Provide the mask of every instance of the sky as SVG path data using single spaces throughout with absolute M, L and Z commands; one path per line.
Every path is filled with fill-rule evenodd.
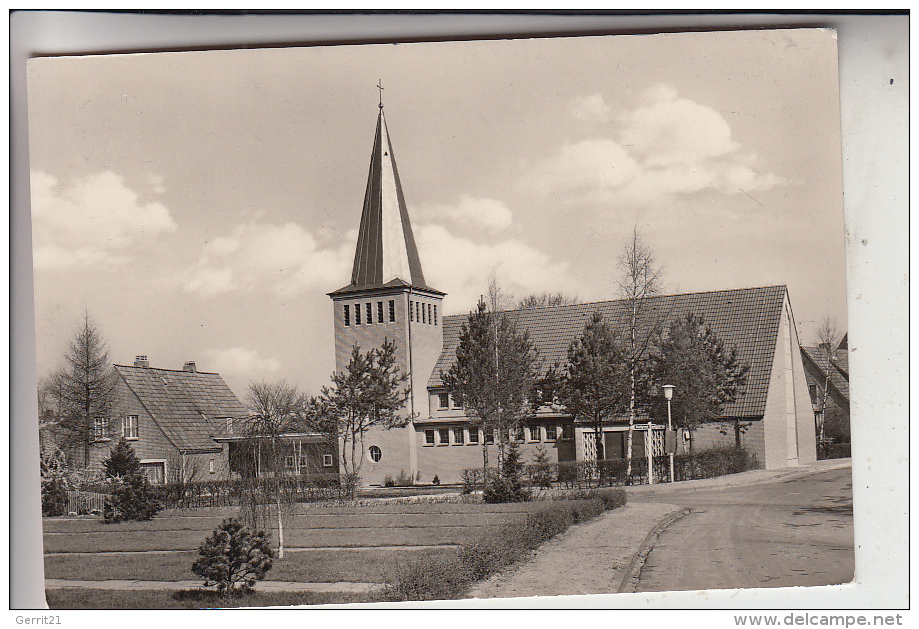
M 386 117 L 426 281 L 446 294 L 445 315 L 472 309 L 491 271 L 514 297 L 559 290 L 587 302 L 617 298 L 618 258 L 636 225 L 662 268 L 666 293 L 787 284 L 802 343 L 812 342 L 822 317 L 831 316 L 845 329 L 846 299 L 836 40 L 828 30 L 790 30 L 232 50 L 31 59 L 28 72 L 29 124 L 38 377 L 56 369 L 83 314 L 88 312 L 107 342 L 112 363 L 131 364 L 135 355 L 148 355 L 152 367 L 175 368 L 192 359 L 202 371 L 218 371 L 241 398 L 251 381 L 287 381 L 312 394 L 328 383 L 334 364 L 330 292 L 349 283 L 382 83 Z

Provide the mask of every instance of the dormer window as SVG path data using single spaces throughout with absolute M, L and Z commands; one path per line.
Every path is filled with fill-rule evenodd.
M 439 408 L 443 410 L 449 408 L 449 399 L 450 397 L 448 393 L 438 393 L 439 401 Z

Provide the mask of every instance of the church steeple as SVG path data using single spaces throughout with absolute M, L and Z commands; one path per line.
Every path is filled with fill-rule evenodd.
M 391 142 L 381 103 L 377 123 L 368 179 L 350 285 L 339 290 L 349 291 L 396 285 L 405 285 L 428 290 L 424 277 L 408 214 Z

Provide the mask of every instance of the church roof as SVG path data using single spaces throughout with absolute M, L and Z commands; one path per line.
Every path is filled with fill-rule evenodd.
M 168 439 L 180 450 L 219 449 L 212 437 L 226 434 L 225 422 L 215 421 L 219 417 L 244 417 L 249 413 L 217 373 L 211 373 L 116 365 L 115 369 L 160 427 Z
M 769 382 L 786 290 L 785 286 L 765 287 L 661 296 L 648 299 L 639 317 L 640 336 L 645 336 L 653 327 L 667 323 L 690 312 L 701 316 L 726 345 L 736 347 L 740 361 L 750 365 L 745 393 L 723 409 L 722 417 L 759 417 L 764 414 Z M 565 365 L 569 344 L 579 336 L 591 315 L 598 309 L 606 321 L 622 333 L 628 321 L 627 301 L 621 300 L 600 302 L 508 311 L 508 315 L 520 330 L 526 330 L 537 351 L 543 372 L 556 363 Z M 427 384 L 432 388 L 442 388 L 441 371 L 446 372 L 454 362 L 462 326 L 467 320 L 468 314 L 443 317 L 444 348 Z
M 426 285 L 408 214 L 392 146 L 381 103 L 376 130 L 353 267 L 351 281 L 349 285 L 331 293 L 332 295 L 383 287 L 395 286 L 394 282 L 398 280 L 404 285 L 430 290 Z

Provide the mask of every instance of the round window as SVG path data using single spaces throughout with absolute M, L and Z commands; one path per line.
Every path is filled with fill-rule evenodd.
M 375 462 L 379 462 L 382 457 L 382 453 L 381 449 L 377 446 L 374 445 L 369 447 L 369 452 L 371 459 Z

